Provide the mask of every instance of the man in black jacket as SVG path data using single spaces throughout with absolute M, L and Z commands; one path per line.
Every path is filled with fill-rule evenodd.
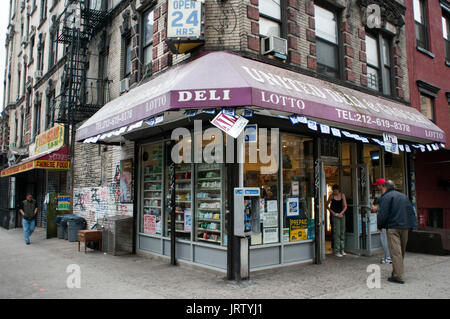
M 395 186 L 393 181 L 389 180 L 383 185 L 378 186 L 382 193 L 379 202 L 378 229 L 386 228 L 389 249 L 393 267 L 393 274 L 387 281 L 403 284 L 404 267 L 403 262 L 408 236 L 409 229 L 417 227 L 417 219 L 411 201 L 404 194 L 394 190 Z
M 29 245 L 30 243 L 30 236 L 34 231 L 36 223 L 35 220 L 38 209 L 37 202 L 32 198 L 32 194 L 28 193 L 25 200 L 21 203 L 19 211 L 23 218 L 23 222 L 22 220 L 23 226 L 24 236 L 26 244 Z

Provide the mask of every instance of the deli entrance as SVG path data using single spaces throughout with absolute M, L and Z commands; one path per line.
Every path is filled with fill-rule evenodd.
M 360 255 L 370 255 L 374 249 L 378 249 L 379 241 L 372 241 L 372 235 L 378 236 L 376 226 L 376 215 L 370 213 L 371 201 L 370 194 L 371 180 L 369 174 L 369 166 L 360 155 L 364 148 L 355 143 L 336 142 L 336 145 L 330 146 L 326 146 L 329 141 L 322 144 L 320 161 L 321 181 L 321 219 L 320 223 L 321 227 L 321 258 L 324 259 L 326 255 L 333 253 L 333 228 L 331 215 L 327 207 L 327 201 L 332 191 L 332 186 L 335 184 L 339 185 L 342 193 L 346 195 L 347 209 L 345 213 L 345 252 Z

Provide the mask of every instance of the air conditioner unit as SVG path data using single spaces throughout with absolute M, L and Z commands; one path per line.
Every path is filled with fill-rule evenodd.
M 287 40 L 279 37 L 274 36 L 271 36 L 267 37 L 261 38 L 261 53 L 265 55 L 269 54 L 282 59 L 286 59 L 288 51 L 287 46 Z
M 120 93 L 121 93 L 125 92 L 129 90 L 129 79 L 127 78 L 123 78 L 125 79 L 121 80 L 120 85 Z

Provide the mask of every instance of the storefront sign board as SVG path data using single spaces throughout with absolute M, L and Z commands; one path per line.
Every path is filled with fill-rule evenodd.
M 393 153 L 395 154 L 399 154 L 398 143 L 398 141 L 397 136 L 391 134 L 383 133 L 383 138 L 385 150 L 387 152 Z
M 59 124 L 35 137 L 35 144 L 34 155 L 36 155 L 62 147 L 64 143 L 64 125 Z
M 234 116 L 230 116 L 225 114 L 221 112 L 210 122 L 224 132 L 234 138 L 238 137 L 244 129 L 249 121 L 246 119 L 238 115 Z
M 57 205 L 56 209 L 57 211 L 66 210 L 70 210 L 71 198 L 70 196 L 58 196 L 57 199 Z
M 244 107 L 253 106 L 276 110 L 329 122 L 348 124 L 357 128 L 365 128 L 380 132 L 392 133 L 400 137 L 407 136 L 438 142 L 446 141 L 445 133 L 416 109 L 397 102 L 325 81 L 278 67 L 225 52 L 216 52 L 206 54 L 184 65 L 173 68 L 145 84 L 110 102 L 77 130 L 77 141 L 128 125 L 171 109 L 209 109 L 215 107 Z M 326 123 L 332 127 L 332 123 Z
M 202 4 L 200 1 L 182 0 L 168 0 L 167 31 L 167 38 L 192 38 L 201 36 L 201 29 L 202 21 L 201 10 Z

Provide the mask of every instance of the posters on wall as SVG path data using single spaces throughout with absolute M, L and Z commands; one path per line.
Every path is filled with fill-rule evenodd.
M 295 218 L 291 218 L 290 220 L 289 218 L 289 223 L 290 241 L 295 241 L 304 240 L 308 239 L 308 234 L 307 230 L 308 226 L 308 219 L 303 219 L 299 218 L 293 219 Z
M 144 233 L 149 234 L 155 234 L 157 233 L 156 216 L 152 215 L 144 215 Z
M 57 205 L 56 210 L 59 211 L 66 210 L 70 210 L 71 198 L 70 196 L 58 196 L 57 199 Z
M 264 227 L 277 227 L 278 225 L 278 211 L 268 211 L 264 213 Z
M 286 213 L 287 217 L 292 217 L 299 216 L 300 211 L 299 204 L 299 198 L 297 197 L 288 197 L 286 200 L 286 209 L 287 209 Z
M 292 187 L 291 185 L 292 191 L 292 195 L 295 196 L 299 196 L 299 182 L 297 181 L 292 181 Z
M 122 160 L 120 163 L 120 202 L 123 203 L 132 203 L 133 199 L 132 181 L 133 171 L 133 161 L 132 159 L 128 159 L 126 160 Z
M 278 241 L 278 236 L 279 238 L 278 231 L 278 227 L 273 227 L 269 228 L 265 227 L 263 231 L 263 234 L 264 244 L 273 243 L 279 242 Z
M 257 128 L 257 124 L 246 125 L 244 132 L 245 137 L 244 138 L 245 142 L 250 143 L 257 143 L 257 136 L 258 136 L 257 132 L 258 132 Z
M 184 231 L 189 232 L 191 232 L 192 228 L 192 213 L 190 209 L 185 209 L 184 214 Z

